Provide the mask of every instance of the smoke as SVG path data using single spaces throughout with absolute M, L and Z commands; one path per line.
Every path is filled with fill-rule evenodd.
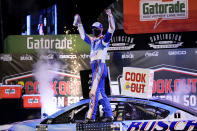
M 189 96 L 191 92 L 191 87 L 190 83 L 186 83 L 186 80 L 184 79 L 179 79 L 178 81 L 177 79 L 176 86 L 175 88 L 174 86 L 174 91 L 171 93 L 169 93 L 172 98 L 171 97 L 172 101 L 176 102 L 180 104 L 184 104 L 183 105 L 185 104 L 184 99 L 185 96 Z M 188 104 L 187 106 L 189 106 Z
M 51 71 L 57 71 L 60 67 L 60 65 L 56 59 L 57 58 L 54 58 L 51 60 L 47 58 L 47 52 L 41 51 L 39 53 L 40 58 L 34 66 L 34 71 L 35 79 L 39 82 L 38 89 L 40 94 L 42 107 L 41 112 L 41 114 L 45 113 L 49 115 L 51 115 L 57 111 L 56 103 L 53 102 L 52 99 L 54 96 L 54 92 L 50 83 L 55 79 L 58 79 L 56 78 L 57 76 Z M 54 54 L 51 55 L 54 57 Z

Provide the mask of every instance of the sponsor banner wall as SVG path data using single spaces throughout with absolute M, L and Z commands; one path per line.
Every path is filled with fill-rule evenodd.
M 124 0 L 123 3 L 124 24 L 124 28 L 125 32 L 129 34 L 148 33 L 170 32 L 177 32 L 192 31 L 196 31 L 197 29 L 197 24 L 196 26 L 197 18 L 197 6 L 196 8 L 197 1 L 195 0 Z
M 127 34 L 122 30 L 116 30 L 110 42 L 109 51 L 110 52 L 120 51 L 143 50 L 151 50 L 166 49 L 189 48 L 197 48 L 197 40 L 195 36 L 196 36 L 196 32 L 176 32 L 166 33 L 144 34 L 136 35 Z M 16 35 L 8 36 L 5 41 L 4 52 L 5 53 L 34 53 L 38 51 L 39 50 L 50 50 L 48 49 L 61 53 L 89 53 L 90 47 L 82 40 L 81 39 L 79 35 L 75 34 L 69 35 L 58 35 L 54 36 L 50 35 L 42 36 L 22 36 Z
M 196 108 L 197 104 L 197 100 L 196 98 L 197 94 L 196 90 L 197 62 L 195 61 L 197 54 L 197 48 L 192 48 L 190 49 L 185 49 L 155 50 L 139 51 L 117 52 L 110 54 L 112 56 L 109 62 L 111 72 L 111 79 L 115 80 L 116 79 L 120 79 L 122 74 L 122 69 L 125 67 L 130 67 L 147 68 L 155 70 L 154 74 L 153 91 L 153 97 L 157 97 L 164 98 L 189 106 Z
M 8 36 L 5 40 L 4 53 L 34 53 L 38 51 L 36 50 L 54 50 L 60 52 L 70 52 L 74 53 L 79 52 L 84 53 L 82 52 L 86 52 L 91 48 L 88 46 L 84 46 L 85 42 L 80 38 L 79 34 L 73 35 L 46 35 L 45 36 L 39 35 L 23 36 L 19 35 L 14 35 Z
M 190 48 L 186 49 L 178 49 L 156 50 L 132 51 L 109 52 L 107 57 L 106 63 L 109 67 L 110 73 L 110 77 L 112 82 L 116 81 L 120 83 L 120 79 L 123 74 L 123 67 L 129 67 L 146 68 L 154 70 L 154 77 L 152 93 L 153 97 L 157 97 L 166 98 L 173 101 L 195 108 L 197 108 L 197 63 L 195 60 L 197 57 L 197 48 Z M 52 73 L 58 74 L 57 80 L 51 81 L 51 87 L 54 91 L 56 96 L 55 100 L 60 102 L 59 104 L 61 107 L 67 105 L 67 103 L 71 101 L 71 97 L 74 102 L 82 96 L 81 90 L 80 79 L 80 70 L 86 70 L 91 68 L 89 62 L 89 53 L 53 53 L 42 56 L 38 56 L 37 54 L 0 54 L 0 64 L 1 68 L 0 81 L 3 85 L 14 85 L 18 84 L 23 85 L 23 94 L 37 94 L 38 92 L 37 88 L 38 82 L 34 80 L 34 75 L 32 72 L 34 65 L 40 57 L 45 60 L 47 59 L 52 61 L 56 60 L 62 63 L 58 71 Z

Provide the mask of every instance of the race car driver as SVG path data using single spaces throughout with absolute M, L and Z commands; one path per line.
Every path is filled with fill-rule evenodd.
M 91 89 L 89 95 L 90 99 L 89 108 L 86 121 L 89 122 L 93 122 L 95 121 L 98 103 L 99 100 L 102 105 L 105 113 L 105 119 L 102 121 L 113 121 L 113 115 L 111 107 L 108 99 L 105 93 L 105 86 L 104 88 L 105 82 L 105 78 L 107 75 L 107 68 L 105 62 L 106 57 L 107 55 L 107 51 L 109 47 L 109 43 L 112 36 L 115 30 L 115 23 L 110 9 L 106 9 L 106 13 L 108 17 L 109 26 L 106 34 L 102 36 L 103 27 L 101 23 L 99 22 L 94 22 L 91 27 L 93 35 L 93 37 L 87 35 L 83 27 L 80 16 L 77 14 L 75 15 L 73 25 L 78 27 L 78 30 L 80 34 L 81 39 L 82 39 L 88 44 L 91 46 L 90 58 L 90 62 L 92 69 L 92 82 Z

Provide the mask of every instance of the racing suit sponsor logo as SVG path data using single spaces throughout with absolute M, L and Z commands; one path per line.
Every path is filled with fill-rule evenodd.
M 163 49 L 168 48 L 177 48 L 183 45 L 183 42 L 181 40 L 182 36 L 178 34 L 160 34 L 152 36 L 150 38 L 150 43 L 148 43 L 149 47 L 153 48 L 154 49 L 158 49 L 162 48 L 160 49 L 165 48 Z
M 90 107 L 91 108 L 93 109 L 94 103 L 94 94 L 91 94 Z
M 99 51 L 91 51 L 90 56 L 90 58 L 92 58 L 96 57 Z

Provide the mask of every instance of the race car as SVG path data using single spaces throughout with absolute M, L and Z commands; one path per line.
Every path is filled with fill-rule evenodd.
M 45 118 L 46 119 L 33 120 L 22 122 L 14 125 L 8 130 L 13 131 L 44 131 L 86 131 L 90 130 L 95 131 L 106 131 L 117 130 L 121 131 L 140 130 L 197 130 L 197 111 L 194 109 L 163 99 L 156 98 L 148 99 L 134 98 L 130 97 L 116 96 L 111 96 L 109 98 L 112 109 L 113 110 L 114 120 L 113 122 L 105 122 L 101 121 L 105 118 L 104 112 L 101 105 L 98 106 L 96 121 L 93 123 L 85 123 L 84 121 L 86 117 L 89 106 L 89 99 L 85 99 L 66 107 L 52 115 Z

